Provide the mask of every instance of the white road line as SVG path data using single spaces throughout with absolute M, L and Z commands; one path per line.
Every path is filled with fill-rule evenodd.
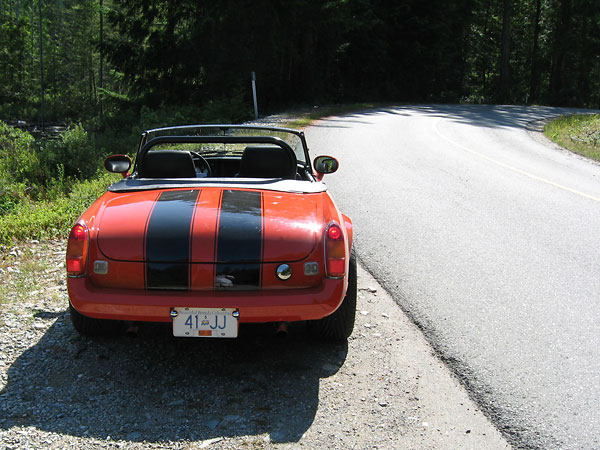
M 455 146 L 460 148 L 469 153 L 470 153 L 496 165 L 523 175 L 530 178 L 549 185 L 577 195 L 600 203 L 600 197 L 596 197 L 560 184 L 533 174 L 497 160 L 484 155 L 465 146 L 449 138 L 442 134 L 438 127 L 439 123 L 444 119 L 440 118 L 434 123 L 434 129 L 438 136 Z

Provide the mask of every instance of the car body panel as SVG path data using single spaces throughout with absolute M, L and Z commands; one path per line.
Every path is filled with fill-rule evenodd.
M 240 323 L 311 320 L 321 318 L 330 314 L 336 310 L 342 301 L 345 291 L 344 283 L 337 280 L 327 279 L 316 287 L 298 290 L 283 290 L 263 291 L 258 298 L 255 292 L 242 292 L 238 291 L 201 293 L 189 291 L 185 292 L 168 292 L 125 289 L 107 289 L 94 287 L 87 278 L 71 278 L 68 283 L 69 295 L 73 306 L 81 313 L 93 318 L 113 319 L 135 321 L 170 322 L 170 310 L 174 307 L 236 308 L 240 311 Z
M 176 307 L 233 308 L 239 310 L 239 322 L 273 322 L 320 319 L 333 313 L 343 301 L 348 282 L 347 275 L 353 230 L 351 220 L 340 213 L 323 184 L 314 177 L 300 180 L 215 178 L 177 179 L 139 179 L 135 174 L 111 186 L 78 220 L 90 231 L 85 275 L 67 278 L 70 302 L 77 312 L 90 318 L 135 321 L 169 322 L 171 309 Z M 328 278 L 325 272 L 325 233 L 331 223 L 338 223 L 343 231 L 346 277 Z M 277 276 L 277 269 L 282 263 L 290 267 L 292 275 L 288 280 Z

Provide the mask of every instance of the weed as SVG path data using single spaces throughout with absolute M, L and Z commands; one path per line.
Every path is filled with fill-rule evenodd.
M 0 244 L 9 245 L 17 241 L 28 239 L 48 239 L 56 237 L 65 237 L 79 215 L 105 191 L 107 186 L 119 179 L 118 175 L 103 173 L 95 179 L 84 181 L 73 181 L 72 192 L 67 196 L 61 196 L 53 200 L 47 200 L 36 202 L 31 201 L 19 203 L 12 211 L 0 217 Z
M 554 142 L 574 152 L 596 160 L 600 160 L 600 114 L 586 114 L 580 115 L 562 116 L 548 123 L 544 128 L 544 133 Z
M 41 307 L 44 312 L 45 310 L 42 304 L 64 305 L 64 296 L 59 287 L 64 277 L 64 242 L 51 241 L 40 243 L 33 241 L 31 242 L 23 242 L 13 247 L 0 247 L 0 303 L 3 307 L 1 311 L 12 311 L 16 314 L 21 314 L 24 307 L 29 310 L 28 314 L 34 315 Z M 47 288 L 51 285 L 57 288 Z

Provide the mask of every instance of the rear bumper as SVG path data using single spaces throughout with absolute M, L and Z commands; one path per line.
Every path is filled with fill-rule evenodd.
M 322 318 L 334 312 L 342 302 L 346 289 L 346 279 L 325 279 L 317 288 L 243 292 L 156 291 L 96 288 L 85 278 L 68 278 L 67 285 L 71 303 L 76 310 L 85 316 L 104 319 L 157 322 L 171 322 L 170 311 L 172 307 L 237 308 L 240 313 L 239 321 L 243 323 L 310 320 Z

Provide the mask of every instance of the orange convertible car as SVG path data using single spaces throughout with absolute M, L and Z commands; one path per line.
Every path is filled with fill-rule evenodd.
M 239 323 L 272 322 L 281 325 L 293 321 L 306 321 L 314 334 L 331 339 L 346 339 L 353 330 L 356 305 L 356 263 L 352 248 L 352 221 L 338 210 L 321 181 L 324 175 L 337 171 L 338 161 L 330 156 L 319 156 L 311 164 L 304 134 L 297 130 L 268 127 L 225 125 L 200 125 L 154 129 L 143 133 L 133 168 L 130 157 L 115 154 L 105 161 L 106 170 L 122 174 L 123 179 L 112 185 L 77 221 L 70 233 L 66 258 L 71 317 L 77 332 L 90 335 L 112 332 L 127 323 L 150 322 L 172 322 L 173 335 L 188 337 L 237 337 Z

